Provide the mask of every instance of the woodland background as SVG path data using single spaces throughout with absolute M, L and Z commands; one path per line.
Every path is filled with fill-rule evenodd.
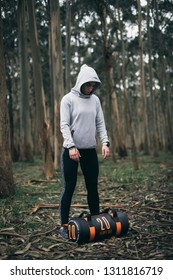
M 6 226 L 0 233 L 3 238 L 2 242 L 4 258 L 13 258 L 19 242 L 24 249 L 14 256 L 27 258 L 25 253 L 31 249 L 29 257 L 40 257 L 40 251 L 31 253 L 33 235 L 32 226 L 28 236 L 28 225 L 25 220 L 30 218 L 22 216 L 26 214 L 26 207 L 31 208 L 36 201 L 43 200 L 45 184 L 49 187 L 52 183 L 61 187 L 59 161 L 62 143 L 62 138 L 59 128 L 59 106 L 62 96 L 67 93 L 74 84 L 81 65 L 85 63 L 95 68 L 102 82 L 102 86 L 97 93 L 102 103 L 108 132 L 111 144 L 111 156 L 108 162 L 104 163 L 100 160 L 105 170 L 101 172 L 101 182 L 103 190 L 105 183 L 110 189 L 116 187 L 116 196 L 111 191 L 102 196 L 103 204 L 108 203 L 124 210 L 130 204 L 129 212 L 132 228 L 131 235 L 133 248 L 129 247 L 129 240 L 122 240 L 118 257 L 127 258 L 130 251 L 130 258 L 160 258 L 172 258 L 171 248 L 172 244 L 172 206 L 171 202 L 173 173 L 172 169 L 173 137 L 173 5 L 172 0 L 100 0 L 90 1 L 76 0 L 72 1 L 44 0 L 10 0 L 0 2 L 1 8 L 0 33 L 0 188 L 2 219 L 1 227 Z M 41 196 L 35 200 L 27 200 L 30 193 L 24 188 L 35 185 L 42 188 L 34 194 Z M 34 226 L 43 225 L 45 230 L 47 225 L 44 211 L 35 217 Z M 154 233 L 155 241 L 151 251 L 145 247 L 145 242 L 141 243 L 141 236 L 151 244 Z M 153 220 L 165 221 L 165 228 L 152 228 Z M 168 225 L 170 231 L 166 241 L 160 242 Z M 101 246 L 105 246 L 105 258 L 109 257 L 109 242 Z M 50 203 L 56 188 L 46 197 L 46 202 Z M 152 211 L 142 208 L 147 201 L 150 205 L 148 207 L 156 206 Z M 150 232 L 149 238 L 141 229 L 144 224 Z M 54 213 L 48 217 L 56 224 Z M 82 252 L 79 247 L 76 251 L 79 259 Z M 88 252 L 92 252 L 98 247 L 89 247 Z M 112 200 L 119 201 L 124 203 L 114 205 Z M 49 244 L 48 252 L 54 249 L 53 245 Z M 149 216 L 151 224 L 146 225 Z M 16 210 L 21 204 L 21 211 Z M 57 239 L 53 235 L 54 240 L 57 245 Z M 62 259 L 68 257 L 63 253 Z M 98 152 L 101 145 L 98 141 Z M 139 216 L 134 215 L 137 209 Z M 118 250 L 116 242 L 114 250 Z M 124 245 L 127 251 L 124 255 Z M 122 172 L 118 171 L 118 164 Z M 110 243 L 113 247 L 114 240 Z M 122 191 L 124 195 L 121 201 Z M 59 205 L 53 205 L 56 209 Z M 144 213 L 145 219 L 141 219 Z M 158 185 L 160 191 L 158 195 Z

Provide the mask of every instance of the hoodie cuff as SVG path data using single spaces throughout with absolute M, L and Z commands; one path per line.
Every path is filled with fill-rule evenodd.
M 72 146 L 68 148 L 69 150 L 77 147 L 74 146 Z
M 104 145 L 102 146 L 106 146 L 109 147 L 110 146 L 110 142 L 106 142 L 102 144 Z

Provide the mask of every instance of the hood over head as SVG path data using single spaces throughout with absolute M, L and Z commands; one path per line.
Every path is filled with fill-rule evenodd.
M 74 92 L 81 96 L 81 95 L 84 96 L 84 95 L 81 91 L 81 89 L 82 85 L 88 82 L 96 82 L 96 84 L 92 92 L 92 93 L 98 88 L 101 83 L 101 82 L 96 72 L 93 68 L 88 66 L 88 65 L 85 64 L 81 66 L 79 74 L 78 74 L 75 86 L 72 88 L 72 92 Z M 87 97 L 89 97 L 88 95 Z

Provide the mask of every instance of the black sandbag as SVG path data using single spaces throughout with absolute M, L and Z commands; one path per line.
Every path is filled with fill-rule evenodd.
M 110 238 L 111 236 L 115 236 L 119 237 L 124 235 L 127 234 L 129 227 L 129 223 L 127 215 L 123 212 L 117 212 L 113 208 L 113 210 L 108 208 L 104 210 L 104 211 L 97 215 L 92 216 L 86 213 L 86 212 L 79 216 L 71 219 L 68 224 L 68 232 L 69 240 L 73 242 L 82 243 L 86 243 L 94 241 L 94 242 L 97 241 L 101 240 L 105 238 Z

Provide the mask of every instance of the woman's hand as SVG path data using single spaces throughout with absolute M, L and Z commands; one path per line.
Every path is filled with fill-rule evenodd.
M 77 148 L 74 147 L 74 148 L 69 149 L 69 156 L 72 160 L 79 161 L 81 156 Z
M 102 155 L 104 159 L 109 156 L 109 147 L 108 147 L 105 145 L 103 145 L 102 148 Z

